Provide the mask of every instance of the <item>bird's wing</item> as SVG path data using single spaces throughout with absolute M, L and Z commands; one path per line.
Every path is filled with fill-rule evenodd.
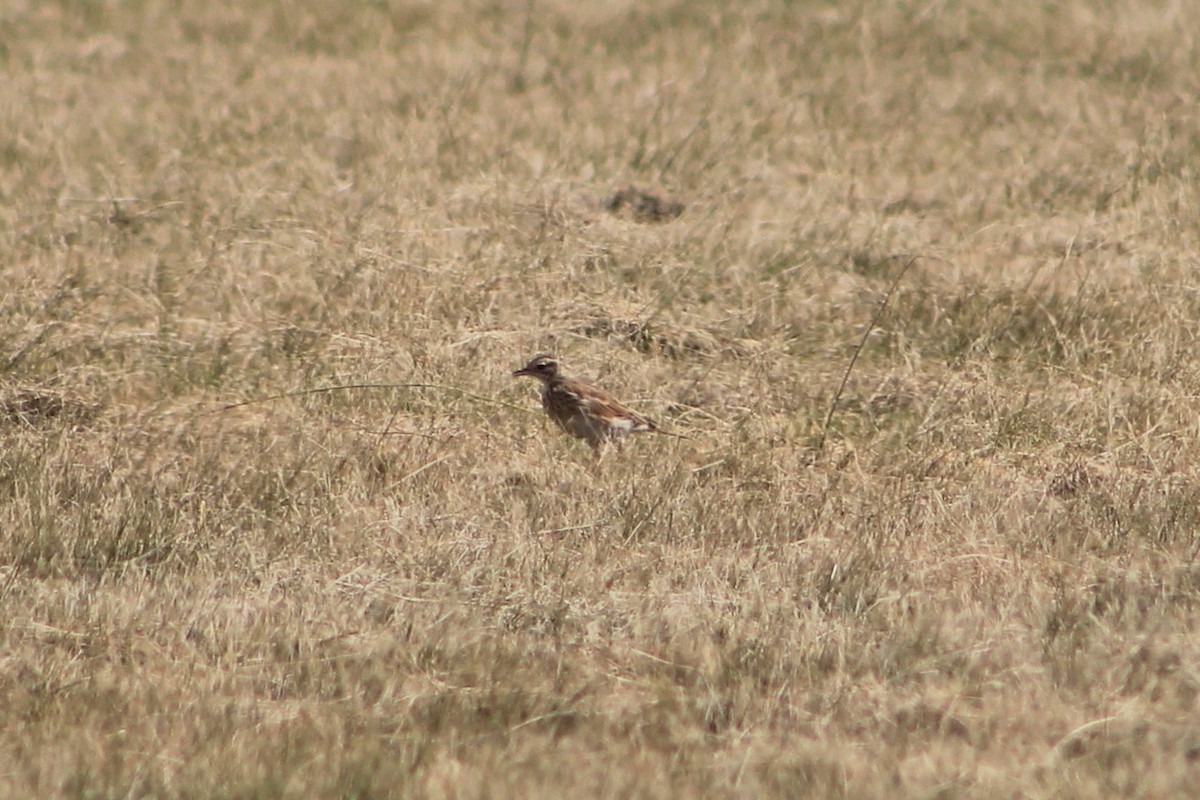
M 639 431 L 643 430 L 652 431 L 658 427 L 654 421 L 632 410 L 598 387 L 580 382 L 573 382 L 569 390 L 578 397 L 582 406 L 586 412 L 611 423 L 628 419 L 632 430 Z

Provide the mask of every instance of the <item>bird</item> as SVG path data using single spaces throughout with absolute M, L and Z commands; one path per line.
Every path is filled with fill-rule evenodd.
M 541 400 L 544 411 L 565 433 L 589 443 L 596 458 L 601 459 L 604 445 L 611 443 L 620 448 L 623 439 L 631 434 L 645 432 L 664 433 L 654 421 L 634 411 L 597 386 L 582 379 L 565 375 L 557 357 L 550 353 L 539 353 L 523 367 L 512 372 L 512 377 L 533 377 L 541 382 Z

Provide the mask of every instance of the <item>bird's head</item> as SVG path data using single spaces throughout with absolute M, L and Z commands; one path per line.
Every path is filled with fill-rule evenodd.
M 558 377 L 560 369 L 559 361 L 553 354 L 543 353 L 535 356 L 523 367 L 513 372 L 513 377 L 530 376 L 546 382 Z

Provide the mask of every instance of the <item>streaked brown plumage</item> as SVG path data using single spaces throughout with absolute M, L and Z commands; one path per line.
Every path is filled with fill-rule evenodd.
M 630 434 L 644 432 L 660 432 L 655 422 L 629 408 L 598 387 L 581 379 L 565 376 L 558 360 L 553 354 L 543 353 L 535 356 L 524 367 L 513 372 L 513 377 L 528 376 L 542 381 L 541 398 L 543 407 L 548 416 L 569 435 L 587 441 L 598 458 L 603 446 L 611 441 L 620 447 L 621 440 Z

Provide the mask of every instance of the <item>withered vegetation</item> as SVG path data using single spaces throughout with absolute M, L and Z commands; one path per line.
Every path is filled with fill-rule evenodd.
M 0 10 L 0 681 L 0 797 L 474 798 L 1200 797 L 1200 342 L 1200 29 L 1191 3 L 981 2 L 362 2 L 10 0 Z M 549 349 L 687 439 L 645 437 L 594 467 L 585 447 L 555 432 L 511 370 Z M 652 193 L 669 212 L 639 216 L 637 196 L 607 214 L 616 186 Z M 914 257 L 875 326 L 867 328 L 896 277 Z M 846 364 L 863 349 L 836 403 Z

